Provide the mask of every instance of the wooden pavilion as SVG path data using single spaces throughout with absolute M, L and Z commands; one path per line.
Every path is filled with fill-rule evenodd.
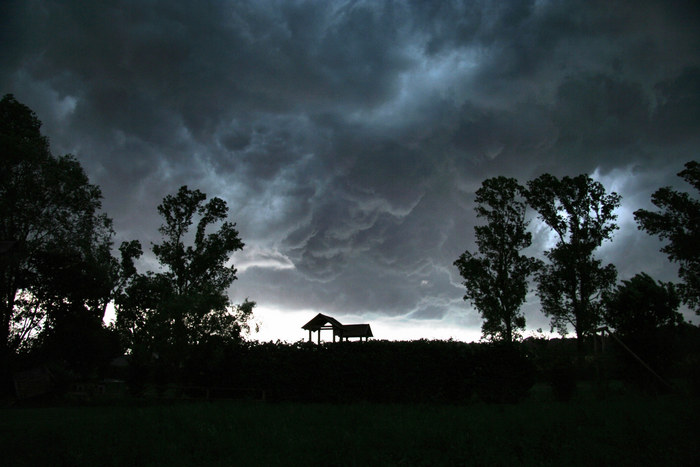
M 373 334 L 369 324 L 358 324 L 344 325 L 334 318 L 320 313 L 311 320 L 301 328 L 309 331 L 309 342 L 312 342 L 312 333 L 317 331 L 317 343 L 320 344 L 320 336 L 322 330 L 332 330 L 333 334 L 333 342 L 337 341 L 335 336 L 339 337 L 339 341 L 345 340 L 347 341 L 351 338 L 359 338 L 360 342 L 364 338 L 366 342 Z

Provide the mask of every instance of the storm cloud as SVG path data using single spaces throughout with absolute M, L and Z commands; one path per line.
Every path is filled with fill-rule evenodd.
M 559 176 L 589 173 L 623 196 L 617 236 L 599 251 L 606 261 L 615 263 L 623 280 L 643 270 L 662 280 L 676 280 L 676 268 L 659 253 L 660 242 L 637 230 L 631 212 L 650 207 L 650 194 L 665 184 L 685 189 L 676 174 L 688 160 L 697 159 L 700 140 L 700 15 L 695 2 L 485 1 L 323 1 L 100 2 L 8 1 L 1 8 L 0 92 L 10 93 L 37 112 L 55 153 L 74 153 L 104 193 L 104 209 L 115 221 L 118 241 L 138 238 L 145 244 L 157 240 L 157 204 L 183 184 L 226 199 L 247 247 L 233 258 L 240 271 L 230 293 L 237 300 L 249 297 L 258 302 L 263 329 L 279 329 L 264 313 L 325 312 L 349 319 L 386 320 L 430 337 L 444 327 L 457 338 L 478 333 L 480 321 L 474 309 L 462 300 L 463 293 L 453 261 L 466 249 L 474 250 L 474 192 L 485 178 L 504 174 L 524 182 L 545 172 Z M 533 293 L 526 306 L 529 329 L 548 327 Z M 535 255 L 547 244 L 547 232 L 533 220 Z

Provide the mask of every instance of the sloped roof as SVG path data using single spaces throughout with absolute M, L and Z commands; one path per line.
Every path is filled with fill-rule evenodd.
M 343 328 L 344 326 L 338 321 L 336 319 L 326 315 L 319 313 L 311 320 L 302 327 L 302 329 L 314 331 L 321 329 L 325 325 L 329 324 L 335 328 Z
M 343 337 L 373 337 L 371 328 L 369 324 L 352 324 L 350 325 L 343 325 L 341 331 L 339 332 L 334 331 L 337 335 L 341 335 Z

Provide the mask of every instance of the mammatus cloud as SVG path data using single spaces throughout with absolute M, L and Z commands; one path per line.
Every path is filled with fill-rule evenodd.
M 700 149 L 700 42 L 698 9 L 694 2 L 637 2 L 626 5 L 572 1 L 562 2 L 534 1 L 395 2 L 343 1 L 167 2 L 156 5 L 135 1 L 100 3 L 44 1 L 7 1 L 2 7 L 0 87 L 37 111 L 56 153 L 73 152 L 105 194 L 104 208 L 115 219 L 118 241 L 137 238 L 147 245 L 157 239 L 156 205 L 183 184 L 226 199 L 247 247 L 233 257 L 240 274 L 231 291 L 235 299 L 252 298 L 267 310 L 306 310 L 400 321 L 408 326 L 477 330 L 479 317 L 464 301 L 459 277 L 452 263 L 466 248 L 473 250 L 473 194 L 485 178 L 504 174 L 524 182 L 545 172 L 561 175 L 591 174 L 624 197 L 615 241 L 601 248 L 600 255 L 617 266 L 622 279 L 644 270 L 664 280 L 674 280 L 676 268 L 658 253 L 659 241 L 637 230 L 629 214 L 639 208 L 650 208 L 649 195 L 662 185 L 683 186 L 675 175 Z M 534 297 L 526 305 L 529 327 L 547 326 Z M 546 231 L 536 231 L 536 245 L 546 245 Z

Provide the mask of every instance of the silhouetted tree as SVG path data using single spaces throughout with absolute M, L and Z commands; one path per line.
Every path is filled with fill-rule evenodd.
M 232 307 L 226 291 L 236 278 L 236 268 L 228 264 L 231 254 L 244 246 L 233 223 L 226 221 L 228 209 L 224 200 L 215 197 L 205 204 L 206 195 L 198 190 L 190 190 L 183 185 L 175 195 L 167 195 L 157 209 L 165 221 L 159 230 L 163 236 L 162 243 L 153 245 L 153 252 L 162 266 L 163 272 L 133 275 L 116 302 L 117 319 L 116 326 L 132 352 L 154 352 L 162 354 L 179 353 L 188 346 L 200 344 L 211 336 L 230 341 L 239 339 L 242 333 L 249 331 L 249 321 L 255 303 L 246 300 L 243 304 Z M 192 245 L 186 246 L 185 240 L 195 217 L 199 217 Z M 131 244 L 132 257 L 141 252 L 137 244 Z M 215 232 L 207 233 L 207 229 L 223 220 Z
M 662 187 L 652 195 L 652 203 L 659 208 L 661 212 L 653 212 L 642 209 L 635 211 L 634 215 L 641 229 L 652 235 L 657 235 L 663 240 L 668 240 L 668 244 L 660 250 L 667 255 L 670 261 L 679 263 L 679 276 L 683 282 L 679 287 L 680 294 L 686 304 L 700 314 L 700 201 L 687 193 L 675 191 L 668 187 Z M 692 161 L 685 164 L 685 169 L 677 174 L 694 187 L 696 191 L 700 191 L 700 164 L 696 161 Z
M 647 335 L 660 327 L 677 325 L 683 322 L 683 317 L 677 310 L 680 304 L 680 300 L 673 284 L 669 283 L 658 282 L 645 273 L 640 273 L 628 280 L 624 281 L 613 291 L 605 296 L 605 323 L 622 335 L 642 334 Z
M 476 216 L 487 220 L 487 225 L 475 227 L 476 242 L 479 251 L 476 255 L 466 250 L 454 263 L 463 278 L 466 289 L 465 300 L 470 300 L 480 312 L 484 321 L 482 325 L 483 336 L 510 343 L 520 330 L 525 328 L 525 316 L 519 311 L 528 291 L 528 277 L 538 268 L 538 260 L 523 256 L 520 252 L 531 244 L 531 234 L 526 231 L 527 225 L 525 218 L 526 205 L 522 197 L 523 189 L 514 178 L 498 177 L 485 180 L 476 194 Z
M 610 238 L 616 228 L 614 210 L 620 205 L 620 196 L 615 193 L 606 194 L 604 187 L 586 175 L 559 179 L 549 174 L 545 174 L 528 183 L 526 195 L 529 205 L 538 212 L 540 219 L 557 234 L 557 241 L 554 247 L 544 253 L 549 261 L 537 274 L 538 293 L 544 313 L 551 318 L 552 328 L 556 328 L 562 335 L 566 333 L 568 324 L 574 327 L 580 352 L 583 352 L 583 338 L 591 333 L 601 321 L 602 293 L 614 285 L 616 274 L 615 267 L 611 264 L 604 266 L 593 255 L 595 249 Z
M 11 246 L 0 260 L 0 354 L 5 364 L 12 353 L 23 347 L 40 332 L 59 332 L 62 320 L 86 319 L 99 328 L 113 285 L 115 262 L 110 253 L 112 232 L 111 220 L 101 212 L 101 193 L 98 187 L 91 184 L 77 160 L 71 156 L 54 157 L 50 152 L 48 141 L 40 132 L 41 123 L 33 111 L 7 94 L 0 102 L 0 151 L 2 162 L 0 173 L 0 240 Z
M 679 342 L 682 338 L 683 317 L 677 310 L 680 304 L 680 299 L 672 283 L 657 282 L 646 274 L 640 273 L 619 285 L 605 298 L 605 321 L 623 340 L 626 346 L 632 350 L 634 354 L 652 368 L 656 374 L 664 375 L 679 356 Z M 626 362 L 624 376 L 639 384 L 643 389 L 657 391 L 665 388 L 666 384 L 658 385 L 661 381 L 624 349 L 615 347 L 622 362 Z

